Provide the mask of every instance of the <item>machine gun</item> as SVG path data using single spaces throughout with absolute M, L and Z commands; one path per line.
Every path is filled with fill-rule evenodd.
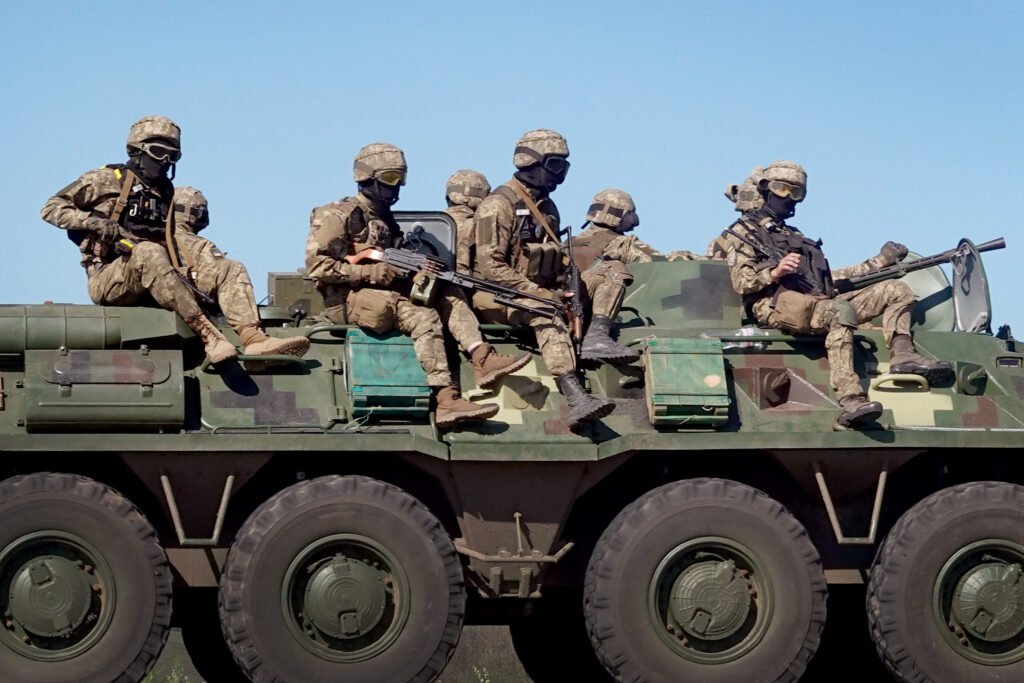
M 840 293 L 860 289 L 885 280 L 899 278 L 911 272 L 950 262 L 961 253 L 962 246 L 933 255 L 908 262 L 901 262 L 885 267 L 873 272 L 836 281 L 836 288 Z M 975 246 L 977 252 L 983 252 L 1005 248 L 1005 239 L 1001 237 Z
M 357 264 L 365 260 L 384 262 L 406 273 L 414 273 L 412 290 L 409 299 L 416 303 L 429 306 L 433 304 L 437 291 L 436 281 L 447 282 L 468 291 L 482 291 L 492 295 L 496 303 L 552 319 L 564 313 L 565 304 L 531 293 L 505 287 L 489 281 L 449 270 L 442 259 L 402 248 L 390 248 L 384 249 L 368 248 L 345 258 L 348 263 Z M 544 305 L 535 306 L 522 302 L 521 299 L 533 300 Z

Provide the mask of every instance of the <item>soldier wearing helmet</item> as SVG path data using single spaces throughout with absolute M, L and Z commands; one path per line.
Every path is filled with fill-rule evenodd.
M 204 342 L 206 353 L 214 363 L 237 357 L 237 351 L 203 313 L 189 287 L 180 279 L 167 247 L 167 237 L 173 234 L 172 211 L 174 169 L 181 156 L 180 129 L 174 122 L 164 116 L 146 116 L 132 125 L 127 140 L 128 163 L 108 165 L 86 173 L 49 199 L 40 212 L 44 220 L 66 231 L 69 238 L 79 246 L 88 278 L 88 291 L 93 303 L 118 306 L 135 304 L 148 293 L 158 304 L 179 314 Z
M 447 207 L 445 211 L 455 222 L 457 231 L 456 246 L 456 266 L 458 271 L 470 274 L 475 248 L 474 214 L 482 201 L 492 190 L 485 176 L 474 170 L 459 170 L 448 178 L 445 189 Z
M 933 382 L 947 377 L 952 370 L 949 362 L 932 360 L 917 353 L 912 341 L 910 323 L 916 297 L 908 285 L 900 280 L 887 280 L 852 292 L 838 293 L 834 281 L 874 271 L 900 261 L 907 253 L 907 247 L 891 241 L 884 244 L 878 255 L 854 266 L 831 271 L 821 249 L 821 241 L 812 241 L 786 222 L 806 195 L 806 173 L 800 165 L 790 161 L 778 161 L 752 172 L 750 182 L 756 186 L 760 201 L 736 193 L 737 200 L 748 200 L 740 218 L 729 228 L 753 243 L 767 245 L 786 255 L 778 261 L 768 259 L 751 246 L 728 232 L 724 233 L 733 289 L 743 295 L 749 310 L 758 322 L 794 333 L 824 335 L 830 370 L 830 383 L 842 409 L 837 421 L 841 427 L 850 427 L 873 421 L 881 415 L 882 405 L 868 400 L 853 365 L 853 329 L 881 314 L 885 338 L 890 351 L 890 373 L 918 374 Z
M 311 227 L 306 246 L 306 267 L 323 297 L 327 315 L 331 321 L 340 324 L 352 323 L 378 333 L 396 329 L 413 338 L 417 358 L 426 372 L 428 384 L 434 389 L 437 405 L 435 419 L 438 426 L 449 426 L 460 420 L 492 417 L 500 407 L 495 404 L 478 404 L 463 399 L 450 371 L 445 351 L 442 322 L 472 360 L 478 385 L 487 388 L 504 376 L 526 366 L 531 354 L 524 352 L 513 357 L 499 354 L 482 339 L 477 320 L 460 289 L 445 286 L 435 309 L 413 304 L 409 297 L 411 282 L 388 264 L 380 262 L 370 264 L 350 263 L 345 259 L 370 247 L 389 248 L 401 239 L 401 229 L 390 211 L 406 181 L 407 167 L 403 151 L 391 144 L 375 143 L 361 149 L 354 160 L 354 176 L 359 188 L 357 194 L 313 209 L 310 220 Z
M 551 130 L 539 129 L 525 133 L 517 143 L 512 160 L 517 169 L 513 179 L 499 187 L 482 201 L 475 216 L 476 248 L 472 265 L 475 276 L 509 287 L 559 300 L 565 294 L 559 289 L 564 267 L 559 231 L 559 212 L 548 195 L 564 181 L 569 168 L 569 151 L 565 138 Z M 477 294 L 473 298 L 474 305 L 487 321 L 529 325 L 534 329 L 544 362 L 553 375 L 569 406 L 568 424 L 571 429 L 587 421 L 603 417 L 614 409 L 614 402 L 585 394 L 575 371 L 575 361 L 570 337 L 564 321 L 496 305 L 489 296 Z
M 304 355 L 311 344 L 307 336 L 272 337 L 263 332 L 251 282 L 245 266 L 241 262 L 226 258 L 213 242 L 197 234 L 209 225 L 209 212 L 207 200 L 201 191 L 191 186 L 175 187 L 173 199 L 174 244 L 179 262 L 198 289 L 215 298 L 228 323 L 237 333 L 243 345 L 245 355 Z M 273 363 L 265 361 L 245 361 L 250 370 L 264 369 Z

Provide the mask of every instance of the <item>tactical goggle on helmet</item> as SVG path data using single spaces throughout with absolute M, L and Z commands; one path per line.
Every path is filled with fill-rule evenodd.
M 781 180 L 769 180 L 767 186 L 772 193 L 780 197 L 789 198 L 796 202 L 800 202 L 805 198 L 806 190 L 804 186 L 791 183 Z
M 156 161 L 172 163 L 177 163 L 181 157 L 181 150 L 163 141 L 147 141 L 138 144 L 138 148 Z
M 406 183 L 406 172 L 401 170 L 388 170 L 375 171 L 372 177 L 389 186 L 404 186 Z

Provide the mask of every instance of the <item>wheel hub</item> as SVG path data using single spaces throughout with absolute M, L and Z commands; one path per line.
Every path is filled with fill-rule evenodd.
M 686 633 L 705 640 L 720 640 L 736 633 L 748 619 L 752 602 L 750 585 L 737 569 L 733 560 L 708 560 L 691 565 L 682 572 L 673 584 L 671 591 L 671 606 L 673 618 Z
M 339 556 L 317 568 L 305 590 L 304 611 L 311 624 L 321 631 L 334 638 L 343 639 L 356 638 L 367 634 L 377 626 L 384 614 L 387 601 L 386 583 L 388 574 L 360 561 Z
M 45 637 L 60 637 L 68 635 L 83 623 L 91 608 L 93 595 L 92 580 L 80 562 L 75 563 L 65 558 L 51 555 L 36 558 L 25 564 L 16 571 L 10 586 L 9 605 L 12 619 L 33 635 Z
M 990 642 L 1001 642 L 1020 634 L 1024 629 L 1024 587 L 1021 582 L 1022 569 L 1020 563 L 1008 564 L 997 562 L 989 562 L 972 567 L 958 582 L 953 595 L 952 610 L 955 620 L 974 637 Z

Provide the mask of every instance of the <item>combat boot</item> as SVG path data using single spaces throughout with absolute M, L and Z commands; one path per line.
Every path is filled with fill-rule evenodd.
M 597 360 L 617 364 L 628 363 L 636 360 L 640 357 L 638 351 L 621 345 L 615 342 L 610 335 L 612 324 L 611 318 L 601 315 L 594 315 L 582 342 L 580 350 L 580 358 L 586 360 Z
M 436 408 L 435 421 L 438 427 L 448 427 L 459 421 L 469 419 L 487 419 L 494 416 L 499 410 L 499 406 L 493 403 L 481 404 L 474 403 L 462 398 L 458 388 L 453 385 L 436 389 Z
M 271 337 L 261 330 L 258 324 L 250 324 L 238 328 L 238 333 L 243 345 L 245 355 L 289 355 L 301 357 L 309 350 L 310 344 L 309 338 L 305 336 L 296 336 L 281 338 Z M 281 361 L 245 361 L 245 367 L 249 372 L 261 371 L 273 365 L 281 363 Z
M 913 374 L 925 377 L 929 384 L 941 382 L 949 379 L 953 369 L 949 362 L 930 359 L 918 353 L 909 335 L 900 334 L 893 336 L 890 347 L 891 354 L 889 372 L 893 374 Z
M 220 331 L 205 315 L 200 314 L 184 321 L 190 327 L 203 342 L 206 354 L 212 363 L 217 363 L 235 358 L 238 354 L 236 349 L 223 335 Z
M 615 406 L 614 400 L 603 399 L 588 395 L 582 387 L 575 373 L 569 372 L 555 378 L 559 390 L 566 398 L 569 409 L 567 422 L 570 429 L 574 429 L 584 422 L 601 418 L 612 412 Z
M 837 421 L 840 426 L 849 428 L 856 425 L 874 421 L 880 417 L 883 411 L 883 407 L 880 403 L 868 400 L 864 394 L 856 394 L 839 399 L 842 411 Z
M 470 355 L 474 370 L 476 385 L 482 388 L 487 388 L 494 384 L 497 380 L 522 368 L 530 362 L 532 354 L 525 351 L 515 355 L 505 355 L 497 353 L 490 345 L 485 342 L 474 348 Z

